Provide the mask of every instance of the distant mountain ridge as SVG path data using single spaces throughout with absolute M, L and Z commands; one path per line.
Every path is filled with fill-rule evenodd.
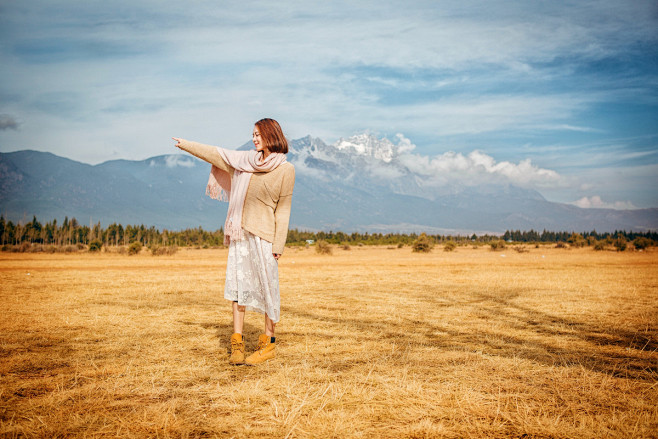
M 414 146 L 401 136 L 396 143 L 365 133 L 328 145 L 320 139 L 309 136 L 291 141 L 288 160 L 295 165 L 297 175 L 291 217 L 291 227 L 315 230 L 391 232 L 472 233 L 501 233 L 508 229 L 570 231 L 658 230 L 658 209 L 621 210 L 603 209 L 584 209 L 570 205 L 550 202 L 535 190 L 520 187 L 501 180 L 482 184 L 468 184 L 431 172 L 430 165 L 409 154 Z M 41 220 L 74 216 L 81 223 L 93 222 L 153 225 L 159 228 L 177 229 L 201 226 L 212 231 L 223 225 L 228 204 L 214 201 L 204 195 L 210 165 L 191 156 L 175 154 L 152 157 L 142 161 L 114 160 L 95 165 L 88 165 L 48 153 L 26 150 L 0 154 L 0 214 L 14 221 L 31 219 L 34 214 Z M 238 149 L 250 149 L 254 146 L 249 142 Z

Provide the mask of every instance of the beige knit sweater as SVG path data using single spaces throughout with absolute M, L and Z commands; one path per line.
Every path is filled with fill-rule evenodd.
M 279 254 L 283 253 L 287 236 L 292 196 L 295 178 L 295 170 L 292 164 L 286 162 L 270 172 L 253 173 L 247 191 L 242 216 L 242 228 L 255 235 L 273 244 L 273 253 Z M 179 147 L 193 155 L 226 171 L 232 176 L 234 169 L 225 162 L 215 147 L 181 139 Z

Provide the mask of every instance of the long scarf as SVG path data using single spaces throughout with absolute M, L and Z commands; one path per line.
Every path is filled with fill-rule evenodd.
M 229 173 L 213 165 L 210 174 L 206 190 L 206 194 L 212 198 L 221 201 L 229 201 L 227 216 L 224 227 L 224 245 L 228 246 L 231 239 L 240 240 L 244 238 L 241 222 L 245 199 L 251 176 L 255 172 L 271 172 L 286 161 L 286 155 L 281 153 L 270 153 L 265 159 L 261 151 L 240 151 L 228 150 L 217 147 L 219 153 L 227 164 L 235 169 L 232 178 Z

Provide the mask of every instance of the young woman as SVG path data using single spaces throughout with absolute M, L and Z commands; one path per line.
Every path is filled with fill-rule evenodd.
M 278 278 L 278 260 L 283 252 L 287 236 L 291 202 L 295 177 L 294 166 L 286 161 L 288 144 L 279 124 L 275 120 L 266 118 L 256 122 L 253 132 L 254 151 L 235 151 L 175 138 L 177 147 L 212 164 L 206 193 L 213 198 L 230 202 L 224 227 L 225 243 L 229 248 L 224 297 L 232 302 L 233 312 L 233 334 L 231 338 L 231 350 L 230 363 L 255 365 L 275 357 L 275 326 L 280 317 L 280 300 Z M 242 333 L 246 309 L 262 312 L 265 317 L 265 331 L 259 338 L 258 349 L 246 359 Z

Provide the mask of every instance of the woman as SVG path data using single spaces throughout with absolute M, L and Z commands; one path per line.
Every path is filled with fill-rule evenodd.
M 224 242 L 229 248 L 224 297 L 232 302 L 233 312 L 233 334 L 231 338 L 231 350 L 230 363 L 255 365 L 275 357 L 275 326 L 280 316 L 280 300 L 278 280 L 278 260 L 283 253 L 288 229 L 291 201 L 295 177 L 294 166 L 286 161 L 288 144 L 279 124 L 275 120 L 266 118 L 255 123 L 253 134 L 254 151 L 234 151 L 175 138 L 177 147 L 212 164 L 206 193 L 217 200 L 230 201 L 224 229 Z M 257 350 L 245 359 L 244 341 L 242 335 L 245 312 L 248 308 L 265 314 L 265 331 L 260 337 Z

